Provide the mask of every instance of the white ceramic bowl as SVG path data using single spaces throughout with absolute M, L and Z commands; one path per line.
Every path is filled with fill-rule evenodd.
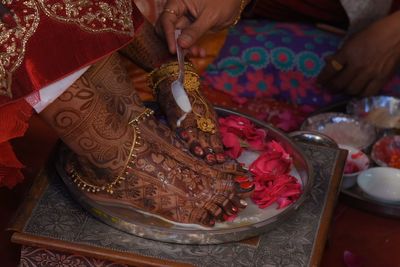
M 370 164 L 370 160 L 368 156 L 363 152 L 359 149 L 349 146 L 339 145 L 339 147 L 348 151 L 345 168 L 343 176 L 342 184 L 341 188 L 345 189 L 349 188 L 355 185 L 357 180 L 357 177 L 360 173 L 368 168 Z
M 395 168 L 385 167 L 375 167 L 364 171 L 358 175 L 357 182 L 358 186 L 368 195 L 375 199 L 383 202 L 392 203 L 400 203 L 400 170 Z

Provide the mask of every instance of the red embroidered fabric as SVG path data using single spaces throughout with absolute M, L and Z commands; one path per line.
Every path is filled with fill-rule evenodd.
M 28 126 L 27 122 L 32 113 L 32 107 L 24 100 L 25 96 L 69 75 L 82 67 L 90 65 L 113 52 L 124 46 L 133 39 L 134 30 L 138 30 L 145 19 L 131 0 L 119 0 L 83 1 L 69 6 L 68 1 L 50 0 L 16 0 L 4 5 L 11 11 L 15 24 L 11 25 L 0 21 L 0 55 L 2 55 L 0 62 L 0 186 L 12 187 L 23 178 L 20 170 L 23 166 L 16 157 L 8 140 L 24 134 Z

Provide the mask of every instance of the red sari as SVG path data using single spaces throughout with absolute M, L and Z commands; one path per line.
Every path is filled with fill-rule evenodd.
M 23 166 L 16 158 L 7 140 L 23 135 L 27 127 L 27 122 L 32 112 L 32 107 L 23 99 L 28 95 L 67 76 L 72 73 L 99 60 L 129 43 L 134 38 L 134 33 L 142 24 L 144 19 L 132 0 L 103 0 L 99 1 L 91 0 L 85 1 L 63 0 L 15 0 L 10 4 L 4 4 L 9 12 L 0 22 L 0 186 L 12 187 L 23 178 L 19 170 Z

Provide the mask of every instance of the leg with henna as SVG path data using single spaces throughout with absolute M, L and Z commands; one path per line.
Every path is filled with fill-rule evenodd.
M 208 164 L 222 163 L 226 161 L 216 119 L 216 115 L 211 104 L 206 99 L 199 89 L 200 85 L 198 73 L 190 63 L 186 63 L 186 72 L 185 87 L 192 105 L 192 112 L 189 113 L 181 125 L 177 126 L 177 120 L 183 116 L 183 112 L 176 103 L 171 91 L 169 87 L 164 85 L 168 78 L 168 85 L 173 80 L 177 79 L 178 71 L 178 66 L 174 63 L 175 58 L 170 54 L 166 45 L 157 35 L 153 26 L 146 21 L 136 32 L 134 40 L 127 46 L 119 51 L 138 65 L 148 71 L 152 71 L 151 80 L 159 104 L 166 115 L 170 126 L 185 143 L 187 148 L 196 156 L 204 159 Z M 190 83 L 196 83 L 196 88 L 186 86 Z
M 232 175 L 209 167 L 182 151 L 182 146 L 169 129 L 158 122 L 142 104 L 133 89 L 127 72 L 122 66 L 118 56 L 114 55 L 96 64 L 79 79 L 61 96 L 41 113 L 41 117 L 55 129 L 63 140 L 75 154 L 69 160 L 66 165 L 67 172 L 71 175 L 79 187 L 84 187 L 83 193 L 95 200 L 138 209 L 176 222 L 201 224 L 211 226 L 225 214 L 233 214 L 245 205 L 235 192 Z

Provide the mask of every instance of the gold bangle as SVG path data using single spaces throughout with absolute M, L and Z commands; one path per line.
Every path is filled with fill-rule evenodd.
M 188 92 L 194 91 L 199 89 L 200 85 L 200 77 L 196 72 L 190 71 L 185 71 L 184 86 L 185 90 Z M 159 86 L 162 82 L 169 78 L 172 78 L 177 79 L 178 75 L 177 73 L 174 73 L 168 76 L 167 75 L 163 77 L 158 80 L 153 84 L 152 83 L 152 87 L 154 94 L 156 94 Z
M 179 65 L 177 61 L 173 61 L 175 62 L 171 62 L 164 64 L 158 68 L 149 73 L 149 84 L 154 90 L 156 86 L 153 86 L 161 79 L 165 79 L 166 76 L 171 76 L 178 75 L 179 71 Z M 189 63 L 190 62 L 185 62 L 185 72 L 188 71 L 197 72 L 197 71 L 193 64 Z
M 230 27 L 232 27 L 236 26 L 239 21 L 240 21 L 242 13 L 246 5 L 246 0 L 240 0 L 240 5 L 239 12 L 238 14 L 233 22 Z
M 71 175 L 73 181 L 79 188 L 88 192 L 97 193 L 103 191 L 105 191 L 110 194 L 114 194 L 114 188 L 125 180 L 127 175 L 129 175 L 128 169 L 133 169 L 129 164 L 134 164 L 137 158 L 137 154 L 133 151 L 137 150 L 136 145 L 140 145 L 141 136 L 140 135 L 139 123 L 154 113 L 154 111 L 147 108 L 132 120 L 128 123 L 133 129 L 133 137 L 132 144 L 130 150 L 129 155 L 125 163 L 124 167 L 116 178 L 111 182 L 107 184 L 100 186 L 89 183 L 84 180 L 77 171 L 75 167 L 72 168 Z
M 213 115 L 209 108 L 207 103 L 199 91 L 200 85 L 200 77 L 197 72 L 195 68 L 191 63 L 185 62 L 185 69 L 184 88 L 193 100 L 192 105 L 201 105 L 203 106 L 202 110 L 206 113 L 204 114 L 197 113 L 193 108 L 192 111 L 196 118 L 197 126 L 201 131 L 211 133 L 216 133 L 216 124 L 213 120 Z M 152 71 L 149 75 L 149 82 L 150 86 L 153 90 L 154 94 L 156 95 L 159 85 L 167 79 L 172 78 L 177 78 L 179 71 L 179 67 L 178 62 L 171 62 L 161 66 L 161 67 Z

